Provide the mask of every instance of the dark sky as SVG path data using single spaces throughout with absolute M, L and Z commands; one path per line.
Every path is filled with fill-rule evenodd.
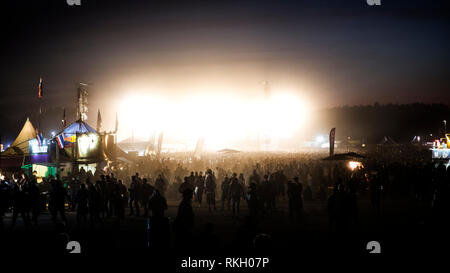
M 3 117 L 20 119 L 37 109 L 37 82 L 42 74 L 45 82 L 45 107 L 59 105 L 74 106 L 76 82 L 93 83 L 90 89 L 90 103 L 94 109 L 110 104 L 134 86 L 145 86 L 173 96 L 178 96 L 196 88 L 205 88 L 209 84 L 240 92 L 257 88 L 261 81 L 268 80 L 275 86 L 289 86 L 300 89 L 306 96 L 311 96 L 324 107 L 343 105 L 382 103 L 406 103 L 417 102 L 450 104 L 450 11 L 448 1 L 381 0 L 382 6 L 368 6 L 365 0 L 334 0 L 286 1 L 280 0 L 164 1 L 103 1 L 81 0 L 81 6 L 68 6 L 65 0 L 43 1 L 18 1 L 8 0 L 2 2 L 1 16 L 2 40 L 1 91 L 0 105 Z M 6 120 L 2 120 L 2 130 L 9 128 Z M 115 111 L 112 106 L 104 111 L 110 114 Z

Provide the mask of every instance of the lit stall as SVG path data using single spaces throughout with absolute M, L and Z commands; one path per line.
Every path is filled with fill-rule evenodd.
M 445 136 L 447 137 L 443 138 L 442 138 L 433 142 L 433 147 L 431 148 L 432 154 L 432 160 L 436 162 L 443 161 L 447 168 L 450 164 L 450 146 L 449 148 L 450 142 L 450 134 L 446 134 Z

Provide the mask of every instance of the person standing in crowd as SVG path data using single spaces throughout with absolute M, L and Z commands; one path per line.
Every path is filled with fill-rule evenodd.
M 125 185 L 123 184 L 122 180 L 119 179 L 117 183 L 117 194 L 118 194 L 116 202 L 117 202 L 115 207 L 119 209 L 118 216 L 119 220 L 123 220 L 125 217 L 125 207 L 127 207 L 128 195 L 127 189 Z
M 250 183 L 249 189 L 246 196 L 248 207 L 249 212 L 249 216 L 252 220 L 257 221 L 259 215 L 260 203 L 260 197 L 258 196 L 257 189 L 258 185 L 254 182 Z
M 152 194 L 149 199 L 149 203 L 148 206 L 152 213 L 152 217 L 156 219 L 164 218 L 164 213 L 168 208 L 167 202 L 165 198 L 160 194 L 158 190 L 154 190 Z M 184 191 L 188 190 L 189 191 L 191 189 L 187 189 Z
M 36 176 L 32 176 L 34 177 L 29 181 L 28 192 L 29 190 L 29 204 L 31 209 L 32 221 L 35 227 L 38 225 L 38 218 L 40 211 L 40 190 L 38 186 L 37 185 L 37 180 Z
M 201 207 L 202 202 L 203 198 L 204 188 L 204 181 L 205 179 L 202 172 L 200 172 L 198 177 L 196 177 L 196 179 L 194 191 L 196 200 L 198 204 L 198 207 Z
M 230 208 L 230 203 L 231 199 L 230 194 L 230 178 L 226 175 L 221 185 L 221 211 L 224 211 L 225 205 L 226 204 L 228 211 Z
M 186 176 L 185 178 L 184 176 L 184 181 L 180 186 L 178 189 L 178 191 L 181 195 L 186 189 L 189 189 L 193 191 L 194 189 L 193 183 L 192 185 L 190 182 L 190 178 Z
M 191 245 L 191 235 L 194 225 L 194 214 L 192 206 L 192 200 L 193 194 L 192 190 L 187 189 L 183 193 L 183 199 L 179 206 L 177 215 L 174 222 L 174 226 L 176 235 L 176 239 L 180 247 L 186 248 Z
M 249 179 L 249 184 L 254 183 L 257 185 L 261 184 L 260 183 L 260 177 L 256 170 L 257 169 L 254 169 L 252 174 Z
M 231 180 L 231 182 L 229 188 L 229 192 L 232 202 L 232 209 L 233 217 L 239 215 L 240 205 L 240 200 L 244 193 L 243 185 L 240 183 L 236 173 L 233 173 Z
M 243 188 L 246 187 L 246 182 L 244 176 L 244 175 L 245 174 L 241 173 L 240 172 L 238 180 L 240 184 L 241 184 Z
M 89 194 L 85 184 L 81 184 L 79 189 L 75 197 L 77 213 L 76 215 L 77 223 L 80 225 L 82 221 L 87 222 L 88 206 L 88 199 Z
M 10 187 L 5 179 L 4 175 L 0 173 L 0 230 L 4 229 L 4 222 L 3 218 L 5 214 L 8 210 L 10 205 L 11 198 L 10 194 Z
M 27 206 L 26 193 L 23 191 L 21 181 L 19 181 L 13 174 L 13 178 L 14 182 L 12 182 L 11 190 L 12 196 L 12 210 L 13 212 L 11 228 L 15 227 L 16 220 L 19 214 L 22 216 L 23 221 L 26 228 L 27 230 L 29 227 L 29 219 L 26 212 Z
M 165 192 L 167 187 L 167 182 L 163 174 L 159 174 L 158 177 L 155 182 L 155 188 L 159 191 L 162 196 L 165 196 Z
M 273 184 L 269 180 L 269 174 L 265 174 L 267 175 L 264 175 L 264 179 L 261 186 L 262 209 L 263 215 L 267 214 L 271 214 L 272 210 L 274 209 L 273 204 L 274 195 L 275 195 Z
M 52 187 L 50 193 L 50 199 L 49 203 L 51 207 L 52 220 L 55 224 L 57 221 L 56 222 L 58 212 L 62 220 L 67 227 L 68 223 L 65 213 L 65 201 L 68 195 L 67 190 L 63 187 L 62 182 L 58 177 L 57 179 L 53 181 Z
M 209 212 L 211 212 L 212 208 L 216 211 L 215 192 L 216 194 L 216 181 L 211 169 L 208 169 L 205 178 L 205 190 Z
M 294 219 L 294 215 L 297 215 L 299 220 L 301 220 L 302 210 L 303 205 L 302 194 L 303 187 L 301 183 L 299 181 L 298 177 L 295 177 L 294 180 L 296 182 L 288 181 L 287 188 L 287 192 L 289 207 L 289 216 L 292 221 Z
M 77 193 L 80 188 L 80 182 L 77 178 L 73 177 L 70 181 L 70 189 L 69 191 L 70 195 L 69 202 L 69 209 L 73 211 L 77 210 L 76 209 L 77 203 L 76 201 Z
M 147 183 L 147 179 L 145 178 L 144 177 L 143 182 L 141 189 L 141 202 L 142 206 L 144 209 L 144 216 L 147 217 L 148 217 L 148 204 L 150 196 L 152 195 L 155 189 L 154 187 Z
M 139 192 L 139 183 L 136 176 L 132 176 L 132 180 L 130 184 L 129 190 L 129 202 L 130 216 L 133 216 L 134 214 L 134 208 L 136 211 L 136 216 L 139 216 L 140 213 L 139 208 L 138 196 Z
M 87 179 L 88 191 L 88 204 L 90 223 L 92 229 L 97 222 L 103 223 L 100 217 L 100 211 L 99 206 L 100 208 L 101 199 L 100 194 L 94 184 L 93 184 L 88 180 Z
M 115 184 L 114 182 L 109 175 L 106 176 L 105 189 L 105 207 L 107 214 L 107 218 L 109 218 L 113 217 L 115 212 L 114 210 L 115 206 L 114 199 Z

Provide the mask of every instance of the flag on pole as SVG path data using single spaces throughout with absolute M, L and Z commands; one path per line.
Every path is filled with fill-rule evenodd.
M 334 154 L 335 135 L 336 128 L 332 128 L 329 135 L 329 142 L 330 152 L 330 156 L 333 156 Z
M 118 129 L 118 124 L 119 126 L 118 121 L 118 116 L 116 111 L 116 116 L 115 127 L 115 131 L 113 132 L 117 133 Z
M 98 109 L 97 124 L 97 132 L 99 133 L 101 131 L 102 127 L 102 120 L 100 110 Z
M 57 143 L 60 149 L 63 149 L 64 147 L 64 133 L 60 133 L 62 134 L 59 134 L 56 138 Z
M 62 123 L 64 129 L 66 126 L 66 112 L 64 107 L 63 109 L 63 114 Z
M 38 87 L 38 97 L 40 100 L 43 96 L 43 81 L 41 76 L 40 79 Z
M 44 138 L 42 134 L 43 133 L 38 133 L 36 136 L 37 141 L 39 146 L 41 146 L 43 144 Z

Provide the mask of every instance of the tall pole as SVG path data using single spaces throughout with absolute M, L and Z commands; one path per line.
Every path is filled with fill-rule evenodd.
M 41 121 L 42 107 L 42 103 L 40 99 L 39 117 L 38 115 L 38 130 L 40 133 L 41 129 Z
M 444 126 L 444 138 L 447 132 L 446 121 L 446 120 L 443 120 Z
M 59 153 L 59 148 L 56 140 L 54 140 L 56 149 L 56 176 L 58 177 L 60 175 L 60 171 L 59 162 L 60 162 L 59 157 L 60 157 L 59 155 L 60 151 Z
M 1 169 L 1 165 L 2 161 L 1 158 L 2 160 L 1 155 L 2 150 L 0 146 L 0 171 Z M 2 140 L 1 134 L 0 136 L 0 145 L 3 145 Z

